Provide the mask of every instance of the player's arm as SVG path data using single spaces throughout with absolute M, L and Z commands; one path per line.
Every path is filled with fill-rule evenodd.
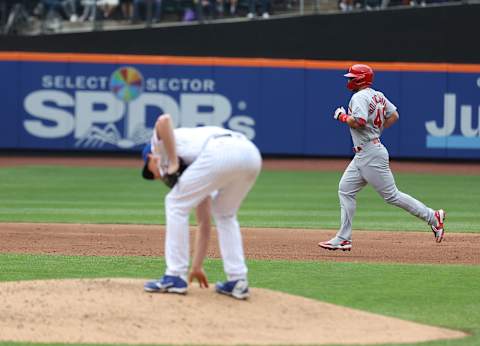
M 178 158 L 176 152 L 176 145 L 173 130 L 173 126 L 171 116 L 168 114 L 162 114 L 157 120 L 155 126 L 155 130 L 158 138 L 162 140 L 168 157 L 169 163 L 167 174 L 173 174 L 178 170 L 179 166 Z
M 388 128 L 392 126 L 392 125 L 398 121 L 399 117 L 399 115 L 397 111 L 393 111 L 395 112 L 391 113 L 389 117 L 385 119 L 384 126 L 384 128 Z
M 208 287 L 208 280 L 203 269 L 203 262 L 207 254 L 209 239 L 210 241 L 211 227 L 211 198 L 209 196 L 198 205 L 196 209 L 196 215 L 198 227 L 198 232 L 195 241 L 195 246 L 191 269 L 189 276 L 189 280 L 191 283 L 194 279 L 198 280 L 200 287 Z
M 356 118 L 352 116 L 348 116 L 346 123 L 347 123 L 350 128 L 357 129 L 365 126 L 366 123 L 364 119 L 360 118 Z
M 361 118 L 357 118 L 347 114 L 346 113 L 345 109 L 342 107 L 338 107 L 340 108 L 337 108 L 334 114 L 334 119 L 347 124 L 350 128 L 356 129 L 365 126 L 366 122 L 365 120 Z
M 203 261 L 206 256 L 211 230 L 211 198 L 207 197 L 197 206 L 196 211 L 196 216 L 198 227 L 198 235 L 196 238 L 195 251 L 192 262 L 192 269 L 201 269 L 203 265 Z

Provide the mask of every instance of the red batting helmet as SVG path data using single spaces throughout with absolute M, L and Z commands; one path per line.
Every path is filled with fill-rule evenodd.
M 350 67 L 348 73 L 343 76 L 350 78 L 347 84 L 347 88 L 351 90 L 357 90 L 363 87 L 367 87 L 371 85 L 373 81 L 374 74 L 373 70 L 370 66 L 362 64 L 355 64 Z

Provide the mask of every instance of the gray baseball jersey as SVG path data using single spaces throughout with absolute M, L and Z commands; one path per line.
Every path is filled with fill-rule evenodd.
M 380 138 L 383 128 L 384 119 L 389 118 L 393 112 L 397 109 L 395 105 L 388 100 L 382 92 L 370 88 L 366 88 L 355 93 L 351 98 L 348 109 L 348 114 L 357 119 L 363 119 L 365 122 L 365 126 L 358 129 L 350 129 L 351 134 L 354 146 L 361 146 L 376 138 Z

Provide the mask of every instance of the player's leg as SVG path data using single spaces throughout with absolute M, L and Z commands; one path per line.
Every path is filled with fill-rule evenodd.
M 356 159 L 353 159 L 345 170 L 339 183 L 338 193 L 341 210 L 341 223 L 340 228 L 335 237 L 328 241 L 317 244 L 324 249 L 335 250 L 339 249 L 346 250 L 351 250 L 352 230 L 352 223 L 356 208 L 356 195 L 366 184 L 366 182 L 361 175 L 359 170 L 356 165 Z
M 261 156 L 251 142 L 244 140 L 236 140 L 228 139 L 227 150 L 222 149 L 222 160 L 226 170 L 225 176 L 228 180 L 222 186 L 214 197 L 212 203 L 212 210 L 216 223 L 220 249 L 224 265 L 224 269 L 229 281 L 246 277 L 246 267 L 244 262 L 243 249 L 240 230 L 236 214 L 242 202 L 253 185 L 261 169 Z
M 186 293 L 187 289 L 187 278 L 189 263 L 189 217 L 190 211 L 216 189 L 215 180 L 212 179 L 215 175 L 210 172 L 213 168 L 213 164 L 209 161 L 210 157 L 206 156 L 201 156 L 189 167 L 185 170 L 177 183 L 165 198 L 166 229 L 165 246 L 165 252 L 166 268 L 165 275 L 159 280 L 146 282 L 143 289 L 148 292 L 161 292 Z
M 249 297 L 249 293 L 247 275 L 248 270 L 245 261 L 242 238 L 239 224 L 237 218 L 237 212 L 241 203 L 254 183 L 256 178 L 255 171 L 251 174 L 244 176 L 240 175 L 227 186 L 219 190 L 217 196 L 213 199 L 212 208 L 215 221 L 216 222 L 219 246 L 223 262 L 224 271 L 227 277 L 227 281 L 223 282 L 217 282 L 216 287 L 217 292 L 231 296 L 238 299 L 245 299 Z
M 413 215 L 422 219 L 430 225 L 436 225 L 437 221 L 435 217 L 435 211 L 413 197 L 398 190 L 396 186 L 394 178 L 389 165 L 389 158 L 387 150 L 383 146 L 376 150 L 371 152 L 371 156 L 368 161 L 368 165 L 359 166 L 363 176 L 382 197 L 386 202 L 401 208 Z
M 237 218 L 237 212 L 242 202 L 252 187 L 260 171 L 261 165 L 261 158 L 257 149 L 249 142 L 245 140 L 242 140 L 234 146 L 228 146 L 228 150 L 223 150 L 223 161 L 229 172 L 225 175 L 229 178 L 214 197 L 212 203 L 212 210 L 214 218 L 216 222 L 219 244 L 224 266 L 224 270 L 227 276 L 227 281 L 223 283 L 217 283 L 216 288 L 217 292 L 230 295 L 239 299 L 244 299 L 248 297 L 247 269 L 245 262 L 242 239 L 240 228 Z M 228 140 L 234 142 L 237 140 Z
M 200 156 L 186 169 L 175 186 L 167 195 L 165 199 L 166 227 L 165 252 L 166 263 L 167 267 L 166 272 L 167 275 L 181 276 L 186 276 L 188 272 L 189 260 L 189 215 L 191 210 L 214 191 L 215 191 L 222 185 L 222 172 L 219 172 L 217 160 L 214 153 L 208 150 L 204 150 Z
M 223 261 L 223 267 L 229 281 L 233 280 L 246 279 L 247 273 L 247 268 L 245 262 L 240 227 L 237 218 L 237 211 L 242 201 L 255 181 L 254 175 L 247 180 L 240 179 L 231 182 L 231 184 L 219 190 L 212 203 L 212 210 L 216 225 L 220 250 Z
M 189 217 L 190 211 L 204 199 L 213 190 L 209 190 L 211 185 L 208 180 L 205 185 L 198 184 L 200 178 L 208 178 L 208 171 L 197 170 L 193 163 L 183 174 L 177 183 L 165 198 L 166 229 L 165 244 L 165 254 L 166 266 L 165 275 L 159 280 L 146 282 L 143 289 L 148 292 L 159 292 L 186 293 L 187 289 L 187 278 L 189 263 Z

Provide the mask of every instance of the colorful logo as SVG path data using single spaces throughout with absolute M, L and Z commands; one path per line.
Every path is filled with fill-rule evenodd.
M 141 73 L 133 67 L 126 66 L 128 67 L 122 67 L 118 69 L 113 72 L 110 78 L 110 89 L 115 96 L 120 100 L 127 102 L 134 100 L 142 93 L 143 89 L 143 77 Z
M 135 117 L 135 114 L 130 114 L 128 104 L 138 98 L 143 91 L 144 80 L 142 75 L 135 67 L 125 66 L 117 69 L 111 74 L 109 86 L 112 93 L 119 101 L 109 102 L 105 101 L 109 112 L 108 121 L 102 123 L 96 122 L 91 122 L 90 125 L 83 135 L 78 138 L 75 144 L 78 147 L 101 147 L 107 143 L 117 147 L 126 149 L 141 145 L 148 141 L 151 135 L 151 129 L 147 129 L 143 123 L 139 123 Z M 123 118 L 123 131 L 120 130 L 114 120 L 118 120 L 118 118 Z

